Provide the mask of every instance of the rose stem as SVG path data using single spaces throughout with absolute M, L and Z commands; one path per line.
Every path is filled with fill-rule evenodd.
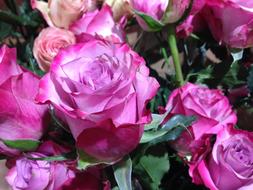
M 178 49 L 177 44 L 176 36 L 175 31 L 175 26 L 171 24 L 171 25 L 168 26 L 168 43 L 170 48 L 173 61 L 175 70 L 176 76 L 177 85 L 182 86 L 184 83 L 184 81 L 181 66 L 180 62 Z

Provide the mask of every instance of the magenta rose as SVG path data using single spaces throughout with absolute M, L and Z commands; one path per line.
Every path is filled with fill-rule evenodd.
M 164 24 L 173 23 L 179 21 L 190 4 L 190 0 L 170 0 L 172 1 L 166 0 L 158 0 L 154 1 L 148 0 L 150 1 L 140 0 L 130 0 L 130 4 L 133 9 L 141 13 L 143 13 L 151 17 L 155 20 Z M 140 16 L 137 16 L 137 20 L 140 25 L 143 29 L 148 31 L 151 30 L 145 22 Z
M 192 152 L 191 149 L 194 148 L 196 141 L 200 139 L 204 134 L 216 134 L 225 127 L 231 124 L 233 125 L 237 122 L 237 118 L 231 107 L 227 98 L 223 94 L 220 90 L 211 90 L 204 86 L 188 83 L 183 86 L 173 91 L 169 98 L 166 108 L 167 110 L 171 109 L 170 116 L 180 114 L 188 116 L 196 116 L 196 121 L 188 129 L 188 131 L 185 131 L 180 138 L 176 140 L 173 144 L 174 148 L 180 152 L 178 153 L 184 156 L 187 154 Z
M 146 109 L 146 105 L 151 98 L 155 95 L 159 86 L 158 82 L 153 78 L 149 76 L 149 70 L 145 65 L 145 61 L 136 53 L 130 49 L 128 45 L 124 44 L 114 44 L 108 41 L 95 38 L 85 43 L 79 43 L 60 51 L 60 52 L 53 61 L 50 72 L 43 77 L 40 83 L 40 89 L 36 98 L 39 103 L 51 103 L 58 113 L 61 118 L 67 122 L 76 141 L 77 148 L 82 150 L 91 156 L 99 160 L 111 162 L 119 159 L 137 146 L 142 135 L 144 124 L 149 123 L 151 118 L 150 112 Z
M 252 31 L 253 27 L 253 1 L 235 0 L 229 0 L 225 1 L 219 0 L 207 0 L 207 4 L 204 11 L 206 20 L 213 35 L 216 40 L 222 43 L 224 43 L 232 47 L 239 48 L 243 48 L 247 47 L 252 46 L 253 42 L 253 35 Z M 236 20 L 233 18 L 237 18 Z
M 15 49 L 10 49 L 6 46 L 3 46 L 0 50 L 0 110 L 2 110 L 0 114 L 0 140 L 19 140 L 24 139 L 35 140 L 39 140 L 43 134 L 43 133 L 46 128 L 48 111 L 47 113 L 47 106 L 44 106 L 35 104 L 34 99 L 38 91 L 39 83 L 39 78 L 30 72 L 25 70 L 19 66 L 16 62 L 16 53 Z M 17 150 L 6 147 L 3 142 L 0 142 L 0 153 L 5 154 L 15 154 L 19 152 Z
M 80 34 L 88 34 L 94 36 L 94 35 L 98 35 L 104 38 L 114 42 L 123 42 L 125 41 L 125 37 L 122 29 L 123 27 L 119 24 L 114 21 L 112 12 L 111 8 L 107 5 L 104 5 L 101 10 L 97 10 L 83 14 L 82 18 L 73 23 L 70 27 L 70 29 L 76 36 L 77 34 L 77 40 L 84 37 Z
M 206 0 L 199 0 L 197 1 L 193 1 L 192 9 L 188 17 L 181 23 L 177 26 L 176 30 L 179 37 L 184 38 L 188 37 L 192 32 L 198 32 L 205 28 L 206 24 L 203 17 L 200 13 L 204 6 L 206 2 Z
M 252 172 L 253 168 L 252 164 L 253 162 L 253 133 L 241 130 L 234 129 L 233 127 L 228 127 L 218 133 L 215 143 L 212 149 L 209 154 L 205 156 L 202 160 L 195 165 L 190 165 L 190 173 L 193 177 L 193 181 L 204 185 L 212 190 L 249 190 L 253 188 L 253 174 Z

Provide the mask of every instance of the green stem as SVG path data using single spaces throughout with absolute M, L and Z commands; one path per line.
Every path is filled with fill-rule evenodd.
M 170 48 L 173 61 L 175 69 L 177 83 L 179 83 L 176 85 L 182 86 L 184 83 L 183 75 L 180 62 L 179 54 L 177 44 L 175 30 L 175 26 L 173 25 L 169 25 L 168 30 L 168 43 Z

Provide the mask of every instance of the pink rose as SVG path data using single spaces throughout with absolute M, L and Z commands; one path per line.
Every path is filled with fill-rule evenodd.
M 33 54 L 39 65 L 40 69 L 46 72 L 50 69 L 51 62 L 58 53 L 61 48 L 64 48 L 70 45 L 75 44 L 76 40 L 74 34 L 70 31 L 53 27 L 49 27 L 47 28 L 42 30 L 39 35 L 34 41 Z
M 41 138 L 46 127 L 47 115 L 47 106 L 43 106 L 35 104 L 34 99 L 37 93 L 39 85 L 39 78 L 30 72 L 20 67 L 16 62 L 16 54 L 15 49 L 10 49 L 4 45 L 0 50 L 0 110 L 2 110 L 0 114 L 0 139 L 5 140 L 19 140 L 24 139 L 37 140 Z M 0 153 L 9 155 L 10 154 L 16 154 L 19 152 L 17 150 L 6 147 L 1 141 L 0 144 Z
M 226 44 L 232 47 L 239 48 L 243 48 L 247 47 L 252 46 L 253 42 L 253 35 L 252 31 L 253 27 L 253 5 L 251 1 L 237 0 L 230 0 L 224 1 L 218 0 L 212 1 L 214 0 L 207 0 L 207 4 L 205 10 L 203 11 L 205 14 L 205 18 L 214 37 L 218 41 Z M 236 20 L 233 18 L 237 18 Z
M 166 24 L 170 23 L 174 23 L 180 20 L 180 19 L 183 15 L 185 11 L 189 6 L 190 4 L 190 0 L 172 0 L 172 3 L 168 0 L 147 1 L 143 0 L 130 0 L 130 4 L 134 10 L 139 11 L 137 12 L 143 13 L 151 17 L 155 20 L 162 23 Z M 150 30 L 150 29 L 143 19 L 139 16 L 137 16 L 137 20 L 141 27 L 145 30 Z
M 169 98 L 166 108 L 167 110 L 171 109 L 170 116 L 180 114 L 188 116 L 195 116 L 196 120 L 189 129 L 189 131 L 185 131 L 180 138 L 177 139 L 173 144 L 174 148 L 176 148 L 182 156 L 184 156 L 189 153 L 191 153 L 191 149 L 195 146 L 196 141 L 200 139 L 204 134 L 216 134 L 225 127 L 231 124 L 235 124 L 237 122 L 237 118 L 231 107 L 227 98 L 223 94 L 220 90 L 211 90 L 206 87 L 189 83 L 186 84 L 186 85 L 173 91 Z
M 188 37 L 192 32 L 197 32 L 201 30 L 203 28 L 205 28 L 206 24 L 203 18 L 199 12 L 202 10 L 206 2 L 206 0 L 199 0 L 197 1 L 193 1 L 192 9 L 189 15 L 181 24 L 177 26 L 176 30 L 179 37 L 184 38 Z
M 15 162 L 15 165 L 11 167 L 6 177 L 7 181 L 12 188 L 14 190 L 58 190 L 67 182 L 75 177 L 74 171 L 69 170 L 65 164 L 61 162 L 51 162 L 40 160 L 33 160 L 27 157 L 36 158 L 40 158 L 44 157 L 57 155 L 61 154 L 64 149 L 50 141 L 47 141 L 35 152 L 27 154 L 26 157 L 24 156 L 19 157 Z
M 253 158 L 252 154 L 253 150 L 253 133 L 241 130 L 238 130 L 231 127 L 228 127 L 218 133 L 215 143 L 211 151 L 199 162 L 197 164 L 190 167 L 190 172 L 193 178 L 193 180 L 200 184 L 201 183 L 212 190 L 251 190 L 253 187 L 253 174 L 252 172 L 253 168 L 252 164 L 253 162 Z
M 83 13 L 87 12 L 88 10 L 92 10 L 95 8 L 96 2 L 95 0 L 48 0 L 48 2 L 49 3 L 38 0 L 31 0 L 31 4 L 32 8 L 37 9 L 41 12 L 44 18 L 49 26 L 56 26 L 56 27 L 68 29 L 68 28 L 72 22 L 73 24 L 73 22 L 81 17 Z
M 118 42 L 123 42 L 125 41 L 125 37 L 123 33 L 122 26 L 114 21 L 111 8 L 107 5 L 104 5 L 100 11 L 96 10 L 92 12 L 85 13 L 82 17 L 82 18 L 78 20 L 71 25 L 70 29 L 76 36 L 77 34 L 77 40 L 79 40 L 83 38 L 83 34 L 88 34 L 94 36 L 94 35 L 98 35 L 102 37 L 111 41 Z
M 67 122 L 76 141 L 77 148 L 81 149 L 91 156 L 99 160 L 111 162 L 119 159 L 137 146 L 142 135 L 144 124 L 150 122 L 150 112 L 146 110 L 146 105 L 151 98 L 155 95 L 159 85 L 157 81 L 153 78 L 149 77 L 149 70 L 145 65 L 145 61 L 136 53 L 130 49 L 128 45 L 124 44 L 114 44 L 110 42 L 95 38 L 85 43 L 79 43 L 60 51 L 60 52 L 53 61 L 50 72 L 43 77 L 40 83 L 40 89 L 36 99 L 41 103 L 51 103 L 63 119 Z

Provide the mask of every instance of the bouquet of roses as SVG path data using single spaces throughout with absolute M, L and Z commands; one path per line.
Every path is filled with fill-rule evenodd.
M 7 169 L 4 180 L 4 189 L 23 190 L 154 190 L 162 189 L 203 190 L 253 190 L 253 128 L 252 123 L 253 95 L 253 1 L 233 0 L 82 0 L 1 0 L 0 6 L 0 156 L 3 161 L 2 170 Z

